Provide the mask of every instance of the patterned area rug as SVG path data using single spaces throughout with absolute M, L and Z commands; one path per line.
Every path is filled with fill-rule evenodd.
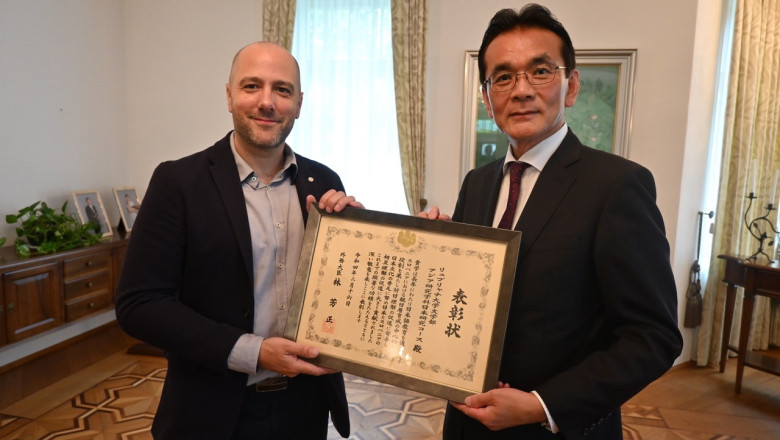
M 441 439 L 441 432 L 444 416 L 446 401 L 420 394 L 415 392 L 350 375 L 345 374 L 345 378 L 352 433 L 349 439 L 372 440 L 401 439 L 414 439 L 425 440 Z M 331 426 L 328 439 L 341 439 L 340 435 Z
M 82 393 L 35 420 L 27 419 L 0 414 L 0 440 L 98 439 L 103 440 L 151 440 L 150 427 L 162 388 L 166 370 L 157 363 L 149 363 L 141 361 Z M 440 439 L 445 405 L 444 401 L 399 388 L 345 374 L 346 379 L 352 432 L 350 439 Z M 328 438 L 337 439 L 341 438 L 331 425 Z
M 103 440 L 151 440 L 150 427 L 158 401 L 166 371 L 164 361 L 141 360 L 34 420 L 0 414 L 0 440 L 88 439 Z M 401 439 L 406 440 L 440 439 L 446 401 L 411 391 L 345 374 L 352 430 L 350 439 L 371 440 Z M 746 429 L 736 426 L 715 428 L 715 432 L 703 432 L 699 429 L 683 428 L 696 418 L 696 413 L 682 415 L 677 411 L 629 402 L 622 407 L 624 440 L 674 439 L 687 440 L 717 439 L 722 440 L 772 439 L 780 437 L 780 423 L 772 423 L 770 418 L 767 429 L 736 437 L 733 433 L 746 433 Z M 328 439 L 340 438 L 331 426 Z M 704 426 L 713 426 L 712 422 L 702 420 Z M 751 417 L 743 420 L 759 420 Z
M 0 421 L 0 439 L 5 440 L 93 439 L 118 440 L 152 439 L 149 431 L 165 377 L 166 368 L 161 368 L 159 363 L 150 364 L 139 362 L 78 395 L 53 410 L 34 420 L 5 416 Z

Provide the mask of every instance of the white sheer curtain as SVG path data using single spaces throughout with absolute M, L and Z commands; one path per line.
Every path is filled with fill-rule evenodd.
M 292 52 L 300 63 L 304 96 L 301 115 L 288 141 L 294 151 L 325 164 L 339 173 L 349 194 L 354 195 L 369 209 L 405 214 L 409 214 L 404 194 L 398 141 L 395 105 L 390 0 L 298 0 Z

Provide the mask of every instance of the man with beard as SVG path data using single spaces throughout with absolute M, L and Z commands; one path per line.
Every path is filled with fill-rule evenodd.
M 294 153 L 285 141 L 301 111 L 302 97 L 298 64 L 288 51 L 274 44 L 259 41 L 243 48 L 235 55 L 226 89 L 228 109 L 232 114 L 235 129 L 213 146 L 185 158 L 160 164 L 153 174 L 128 245 L 116 300 L 117 320 L 130 335 L 165 350 L 169 367 L 152 430 L 155 439 L 274 439 L 289 438 L 326 439 L 329 413 L 340 435 L 349 436 L 349 419 L 342 375 L 305 361 L 316 356 L 318 350 L 282 338 L 309 206 L 312 202 L 329 212 L 363 205 L 346 195 L 338 175 L 325 166 Z

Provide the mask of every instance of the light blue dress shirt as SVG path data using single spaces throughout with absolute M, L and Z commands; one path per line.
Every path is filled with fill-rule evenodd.
M 254 291 L 254 322 L 253 333 L 241 335 L 228 358 L 228 368 L 249 374 L 248 385 L 279 375 L 275 372 L 261 369 L 257 366 L 261 345 L 265 338 L 283 335 L 287 319 L 290 297 L 292 292 L 303 240 L 304 228 L 302 213 L 293 179 L 298 168 L 292 149 L 288 145 L 284 147 L 285 161 L 281 171 L 274 177 L 270 184 L 263 183 L 254 171 L 236 152 L 233 137 L 231 137 L 231 148 L 236 161 L 246 204 L 252 243 Z

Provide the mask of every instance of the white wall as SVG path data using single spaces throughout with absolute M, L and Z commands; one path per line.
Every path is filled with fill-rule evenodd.
M 110 216 L 118 223 L 118 215 L 111 188 L 128 184 L 126 127 L 124 19 L 121 0 L 0 0 L 0 108 L 0 152 L 0 236 L 6 236 L 10 244 L 16 238 L 14 227 L 6 224 L 5 216 L 40 200 L 58 209 L 64 201 L 69 201 L 69 211 L 74 212 L 71 191 L 99 191 Z
M 154 167 L 163 160 L 178 158 L 205 148 L 225 134 L 232 126 L 225 102 L 224 88 L 233 54 L 243 45 L 261 38 L 262 0 L 42 0 L 0 0 L 0 97 L 0 131 L 4 139 L 0 161 L 0 212 L 3 216 L 39 199 L 60 204 L 75 190 L 100 190 L 114 226 L 118 220 L 111 193 L 111 186 L 135 186 L 142 197 Z M 670 241 L 682 317 L 689 268 L 695 251 L 694 230 L 697 210 L 715 208 L 700 206 L 704 156 L 707 142 L 720 13 L 711 0 L 659 0 L 638 5 L 620 0 L 591 0 L 587 2 L 539 0 L 559 17 L 571 34 L 576 49 L 638 48 L 629 157 L 651 169 L 657 179 L 658 199 Z M 464 50 L 477 50 L 487 23 L 496 10 L 524 4 L 502 0 L 429 0 L 426 198 L 451 213 L 459 190 Z M 690 332 L 686 330 L 683 360 L 689 358 Z M 13 230 L 1 222 L 0 234 L 14 239 Z
M 73 213 L 72 191 L 99 191 L 113 227 L 120 222 L 111 187 L 134 186 L 142 197 L 154 167 L 160 162 L 201 150 L 226 134 L 232 125 L 226 104 L 224 88 L 233 54 L 245 44 L 262 38 L 262 0 L 231 0 L 216 2 L 209 0 L 0 0 L 0 97 L 0 131 L 3 137 L 0 160 L 0 235 L 15 240 L 14 226 L 5 224 L 5 216 L 40 199 L 58 208 L 67 200 Z
M 262 38 L 262 0 L 126 0 L 125 4 L 127 52 L 128 132 L 127 137 L 130 181 L 142 197 L 154 167 L 162 161 L 181 157 L 202 150 L 221 138 L 232 128 L 232 120 L 227 109 L 225 88 L 233 56 L 242 46 Z

